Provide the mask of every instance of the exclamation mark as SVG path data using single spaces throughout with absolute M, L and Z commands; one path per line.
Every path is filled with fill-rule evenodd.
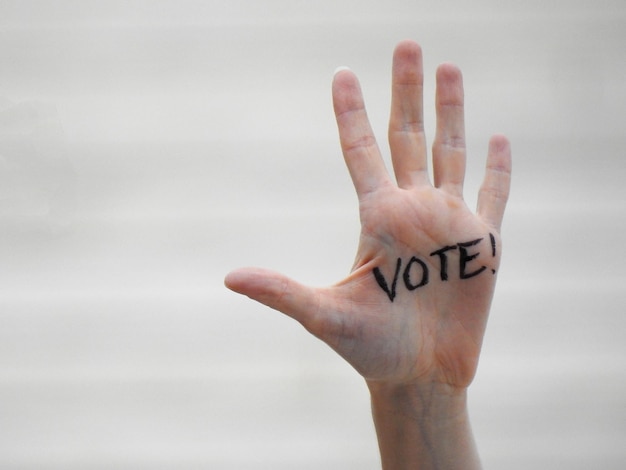
M 496 241 L 494 236 L 491 232 L 489 235 L 490 237 L 492 252 L 492 257 L 494 257 L 495 259 L 496 253 Z M 496 273 L 496 269 L 492 269 L 492 273 L 494 274 Z

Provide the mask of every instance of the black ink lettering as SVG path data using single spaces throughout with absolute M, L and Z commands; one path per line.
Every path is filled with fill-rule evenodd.
M 440 259 L 440 277 L 442 281 L 448 281 L 447 264 L 448 266 L 446 252 L 451 250 L 456 249 L 456 246 L 446 246 L 429 254 L 433 256 L 438 255 Z
M 389 298 L 392 303 L 396 295 L 396 287 L 399 274 L 401 266 L 401 258 L 398 258 L 397 261 L 395 272 L 392 284 L 390 289 L 382 273 L 378 267 L 373 268 L 373 272 L 374 276 L 379 286 L 385 291 Z
M 491 243 L 492 251 L 492 256 L 495 257 L 496 255 L 496 241 L 494 235 L 491 233 L 489 233 Z M 496 273 L 496 269 L 492 269 L 492 273 L 494 274 Z
M 479 252 L 471 254 L 468 254 L 467 248 L 475 245 L 481 242 L 484 238 L 480 238 L 469 242 L 457 243 L 460 251 L 460 279 L 468 279 L 477 275 L 483 272 L 487 268 L 483 266 L 479 268 L 472 272 L 466 272 L 467 266 L 468 263 L 478 257 L 480 253 Z
M 429 280 L 429 274 L 427 265 L 421 260 L 413 256 L 406 267 L 404 271 L 403 277 L 406 288 L 411 291 L 416 289 L 427 284 Z M 422 277 L 420 283 L 415 285 L 411 283 L 410 276 L 410 272 L 411 268 L 414 263 L 418 263 L 422 268 Z
M 485 266 L 480 266 L 472 271 L 469 265 L 474 260 L 480 256 L 480 251 L 471 253 L 469 248 L 479 244 L 485 238 L 480 238 L 473 240 L 459 243 L 456 245 L 445 246 L 431 253 L 430 256 L 438 256 L 440 263 L 440 277 L 441 281 L 446 281 L 449 279 L 448 268 L 448 252 L 459 248 L 459 275 L 460 279 L 468 279 L 477 276 L 488 268 Z M 424 261 L 413 255 L 403 271 L 403 279 L 405 286 L 410 292 L 429 283 L 429 270 L 428 266 Z M 377 283 L 387 295 L 392 303 L 397 295 L 397 284 L 402 266 L 402 258 L 397 258 L 393 280 L 390 286 L 379 267 L 373 268 L 373 274 Z M 415 284 L 412 280 L 412 268 L 417 263 L 421 268 L 421 278 Z M 496 258 L 497 248 L 496 237 L 490 232 L 489 237 L 491 249 L 492 257 Z M 492 273 L 496 273 L 496 269 L 491 269 Z

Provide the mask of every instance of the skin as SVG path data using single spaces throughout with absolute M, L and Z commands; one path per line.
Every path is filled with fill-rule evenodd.
M 392 71 L 392 101 L 388 136 L 396 182 L 388 174 L 368 120 L 357 77 L 349 70 L 338 71 L 333 80 L 333 102 L 343 154 L 358 196 L 362 229 L 354 266 L 347 278 L 329 287 L 317 288 L 303 285 L 279 273 L 257 268 L 245 268 L 230 272 L 225 281 L 227 287 L 293 317 L 347 360 L 364 378 L 371 393 L 373 414 L 384 469 L 477 468 L 481 467 L 473 442 L 467 412 L 466 391 L 475 375 L 502 252 L 499 232 L 510 187 L 511 162 L 509 141 L 499 134 L 490 139 L 484 180 L 479 193 L 477 212 L 470 210 L 463 200 L 463 184 L 466 162 L 462 74 L 453 64 L 443 64 L 436 70 L 436 133 L 432 149 L 433 183 L 429 179 L 427 147 L 423 123 L 423 81 L 422 52 L 418 44 L 405 40 L 395 48 Z M 378 267 L 391 285 L 398 257 L 404 268 L 413 255 L 426 262 L 430 276 L 429 283 L 412 291 L 406 288 L 400 271 L 393 303 L 376 281 L 372 270 Z M 468 272 L 485 265 L 486 269 L 470 279 L 460 279 L 459 248 L 447 252 L 449 279 L 443 282 L 439 276 L 442 261 L 431 253 L 443 247 L 483 238 L 468 252 L 478 255 L 468 263 Z M 412 282 L 417 283 L 421 276 L 419 268 L 413 265 Z M 495 257 L 492 253 L 490 233 L 496 241 Z

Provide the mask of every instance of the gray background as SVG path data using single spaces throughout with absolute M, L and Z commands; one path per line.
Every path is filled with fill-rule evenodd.
M 221 283 L 226 271 L 245 264 L 279 269 L 306 283 L 325 285 L 343 278 L 351 265 L 358 232 L 356 199 L 339 151 L 330 98 L 331 75 L 337 66 L 349 65 L 361 78 L 372 122 L 385 150 L 391 52 L 396 42 L 409 37 L 421 43 L 425 52 L 427 128 L 432 140 L 434 71 L 438 62 L 453 61 L 464 70 L 470 159 L 466 195 L 473 206 L 490 134 L 501 131 L 511 138 L 514 155 L 514 185 L 503 233 L 506 250 L 479 371 L 469 398 L 478 446 L 487 469 L 622 469 L 626 463 L 626 383 L 624 242 L 625 216 L 626 2 L 615 1 L 336 1 L 0 1 L 0 468 L 9 469 L 209 468 L 214 469 L 376 469 L 379 464 L 367 393 L 361 379 L 335 354 L 291 320 L 227 291 Z

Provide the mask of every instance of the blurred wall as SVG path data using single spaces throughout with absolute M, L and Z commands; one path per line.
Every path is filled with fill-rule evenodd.
M 626 382 L 624 258 L 621 235 L 625 229 L 626 4 L 622 1 L 328 1 L 0 1 L 0 468 L 13 469 L 209 468 L 214 469 L 379 469 L 367 393 L 361 379 L 336 355 L 291 320 L 227 291 L 221 283 L 226 271 L 241 265 L 260 265 L 280 270 L 306 283 L 325 285 L 340 279 L 351 267 L 358 231 L 357 203 L 339 151 L 330 98 L 332 71 L 347 64 L 361 77 L 370 116 L 384 150 L 389 101 L 390 60 L 395 42 L 409 37 L 421 43 L 425 52 L 427 135 L 434 136 L 434 72 L 438 62 L 455 61 L 464 71 L 469 154 L 467 198 L 473 205 L 490 134 L 502 131 L 513 141 L 514 188 L 504 227 L 505 254 L 479 371 L 471 392 L 471 411 L 478 445 L 487 469 L 622 469 L 626 463 Z

